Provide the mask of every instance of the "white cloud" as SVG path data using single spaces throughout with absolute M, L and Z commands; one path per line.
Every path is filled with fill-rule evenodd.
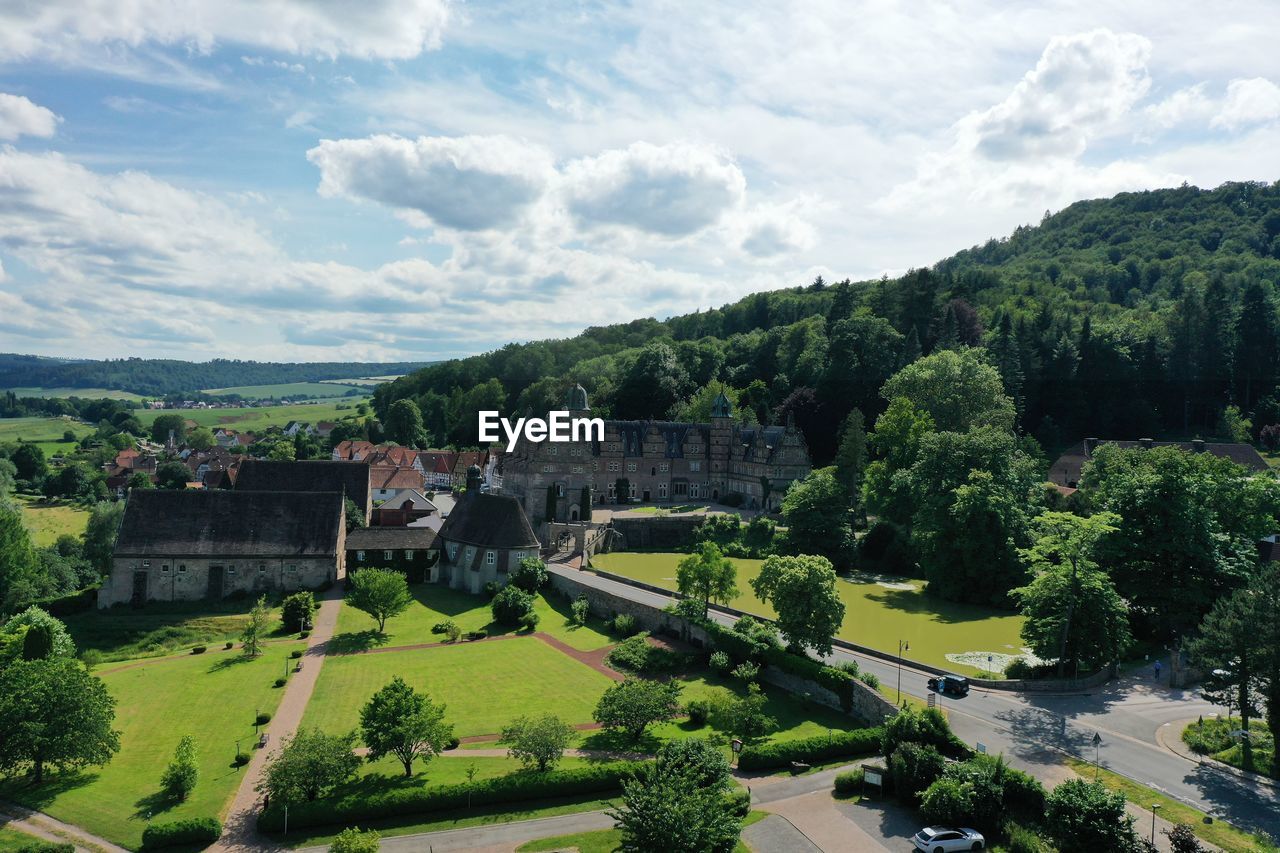
M 660 146 L 638 141 L 628 147 L 575 161 L 566 166 L 564 188 L 568 208 L 580 227 L 589 229 L 601 225 L 619 225 L 667 237 L 685 237 L 715 224 L 727 212 L 742 203 L 747 183 L 739 167 L 723 152 L 710 146 L 681 143 Z
M 736 224 L 740 235 L 738 245 L 747 254 L 760 258 L 770 258 L 811 249 L 816 242 L 816 230 L 799 212 L 800 202 L 781 205 L 761 205 L 743 213 Z
M 49 60 L 74 64 L 85 62 L 101 47 L 122 46 L 137 48 L 152 44 L 178 47 L 207 54 L 220 44 L 228 42 L 291 54 L 333 59 L 342 56 L 373 60 L 407 59 L 438 46 L 449 16 L 448 0 L 369 0 L 354 7 L 347 4 L 306 0 L 217 0 L 134 0 L 123 4 L 113 0 L 44 0 L 38 3 L 10 3 L 0 6 L 0 60 Z
M 15 140 L 20 136 L 50 137 L 54 135 L 60 118 L 50 110 L 34 103 L 26 97 L 0 93 L 0 140 Z
M 1228 84 L 1225 99 L 1220 110 L 1211 122 L 1211 126 L 1236 131 L 1246 126 L 1267 123 L 1280 118 L 1280 87 L 1266 78 L 1257 77 L 1249 79 L 1234 79 Z
M 555 173 L 550 154 L 536 146 L 502 136 L 422 137 L 414 140 L 382 135 L 361 139 L 325 140 L 307 152 L 307 158 L 321 170 L 320 194 L 369 200 L 414 213 L 439 226 L 466 231 L 513 226 L 546 190 Z
M 1150 141 L 1155 137 L 1158 130 L 1165 130 L 1186 124 L 1202 122 L 1210 116 L 1215 108 L 1213 102 L 1205 93 L 1208 84 L 1202 82 L 1192 86 L 1180 89 L 1157 103 L 1146 106 L 1142 112 L 1142 124 L 1138 133 L 1138 138 L 1144 141 Z

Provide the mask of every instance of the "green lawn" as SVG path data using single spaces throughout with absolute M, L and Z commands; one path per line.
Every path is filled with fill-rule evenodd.
M 376 622 L 365 613 L 345 605 L 340 610 L 335 642 L 341 648 L 364 648 L 374 646 L 398 646 L 443 641 L 445 636 L 431 633 L 432 625 L 451 619 L 464 631 L 485 630 L 491 636 L 512 633 L 512 629 L 493 623 L 488 598 L 430 583 L 410 585 L 415 602 L 402 614 L 388 621 L 384 636 L 375 635 Z M 539 594 L 535 602 L 535 611 L 540 617 L 538 630 L 552 635 L 575 648 L 587 651 L 607 646 L 611 641 L 598 620 L 592 619 L 587 626 L 577 626 L 570 618 L 570 603 L 564 598 Z
M 121 750 L 107 766 L 64 775 L 55 774 L 42 786 L 32 787 L 24 780 L 7 780 L 0 787 L 0 796 L 43 811 L 121 845 L 137 849 L 148 818 L 166 820 L 221 815 L 241 780 L 244 772 L 231 766 L 238 742 L 244 751 L 252 746 L 256 711 L 274 712 L 282 692 L 272 686 L 292 648 L 301 648 L 301 644 L 271 645 L 262 657 L 248 661 L 235 652 L 214 651 L 126 668 L 103 666 L 97 672 L 117 701 L 115 728 L 121 732 Z M 159 780 L 180 738 L 188 733 L 196 738 L 199 750 L 199 779 L 191 798 L 177 805 L 160 794 Z
M 66 534 L 78 537 L 84 532 L 90 513 L 82 508 L 68 504 L 33 500 L 29 498 L 19 498 L 24 521 L 35 545 L 41 547 L 53 545 L 60 536 Z
M 135 393 L 116 389 L 96 388 L 46 387 L 21 387 L 8 389 L 0 389 L 0 393 L 11 391 L 19 398 L 27 397 L 38 398 L 61 398 L 78 397 L 88 399 L 113 399 L 133 401 L 142 401 L 144 397 Z
M 607 677 L 534 638 L 524 637 L 418 650 L 327 657 L 303 722 L 336 733 L 357 728 L 360 707 L 397 674 L 447 707 L 446 719 L 453 724 L 456 736 L 465 737 L 499 732 L 503 726 L 518 716 L 554 713 L 569 723 L 591 722 L 593 709 L 605 689 L 612 683 Z
M 35 845 L 44 844 L 48 845 L 47 849 L 54 849 L 53 843 L 47 842 L 35 836 L 9 828 L 0 828 L 0 853 L 14 853 L 14 851 L 25 850 L 30 851 L 36 849 Z
M 76 445 L 62 441 L 63 434 L 69 429 L 73 431 L 78 439 L 93 432 L 92 428 L 69 418 L 53 417 L 0 418 L 0 444 L 21 441 L 38 444 L 46 457 L 73 451 Z
M 238 640 L 254 602 L 245 598 L 216 601 L 176 602 L 170 603 L 152 602 L 142 609 L 119 607 L 103 610 L 94 609 L 62 617 L 79 650 L 94 650 L 106 661 L 165 655 L 201 644 L 213 646 L 228 640 Z M 272 613 L 273 626 L 279 626 L 277 613 Z
M 894 589 L 872 582 L 838 581 L 839 594 L 847 609 L 838 637 L 890 653 L 896 653 L 899 639 L 910 644 L 906 657 L 969 675 L 978 675 L 982 669 L 948 660 L 945 655 L 975 653 L 985 661 L 985 655 L 1017 655 L 1024 644 L 1018 635 L 1023 621 L 1020 616 L 990 608 L 942 601 L 925 595 L 923 581 L 893 578 L 889 582 L 911 583 L 914 589 Z M 675 589 L 676 563 L 686 555 L 675 553 L 619 552 L 594 556 L 593 567 L 670 589 Z M 754 596 L 748 581 L 758 574 L 762 560 L 734 559 L 738 569 L 737 585 L 742 594 L 728 604 L 744 611 L 772 618 L 774 610 Z
M 297 400 L 338 397 L 344 396 L 353 389 L 362 390 L 362 395 L 368 390 L 355 383 L 341 384 L 335 382 L 299 382 L 204 389 L 203 393 L 211 395 L 229 395 L 234 394 L 249 399 L 264 399 L 268 398 Z
M 355 414 L 355 406 L 365 398 L 338 398 L 330 401 L 308 404 L 295 404 L 284 406 L 243 407 L 208 409 L 172 410 L 140 410 L 135 414 L 144 426 L 148 426 L 159 416 L 165 414 L 180 414 L 200 425 L 213 428 L 228 426 L 240 431 L 254 432 L 273 426 L 281 427 L 294 420 L 312 423 L 322 420 L 335 421 L 344 416 Z
M 550 837 L 526 843 L 517 848 L 517 853 L 547 853 L 572 849 L 576 849 L 581 853 L 613 853 L 620 848 L 622 837 L 621 829 L 606 829 L 573 834 Z M 751 811 L 743 822 L 743 829 L 769 816 L 765 812 Z M 744 843 L 739 841 L 735 848 L 735 853 L 745 853 L 749 850 Z

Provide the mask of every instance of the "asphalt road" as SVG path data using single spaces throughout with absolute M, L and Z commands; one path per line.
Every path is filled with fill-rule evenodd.
M 1274 788 L 1256 784 L 1181 757 L 1157 743 L 1156 731 L 1165 723 L 1211 714 L 1218 710 L 1189 690 L 1177 690 L 1129 676 L 1083 694 L 1043 695 L 974 690 L 965 698 L 944 697 L 940 700 L 957 735 L 970 744 L 984 743 L 990 753 L 1003 753 L 1013 765 L 1041 777 L 1052 776 L 1048 768 L 1058 764 L 1063 752 L 1092 762 L 1096 757 L 1092 741 L 1096 732 L 1103 740 L 1097 753 L 1101 766 L 1158 790 L 1176 799 L 1242 827 L 1280 834 L 1280 796 Z M 619 596 L 661 608 L 671 603 L 673 598 L 560 565 L 550 565 L 549 570 Z M 898 666 L 883 660 L 837 649 L 833 660 L 855 660 L 862 670 L 876 674 L 884 684 L 897 686 Z M 901 672 L 902 693 L 926 698 L 928 674 L 903 665 Z M 732 625 L 732 617 L 713 613 L 717 621 Z

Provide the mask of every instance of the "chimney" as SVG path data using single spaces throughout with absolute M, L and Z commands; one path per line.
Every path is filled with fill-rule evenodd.
M 1206 448 L 1206 442 L 1202 439 L 1196 438 L 1191 443 L 1193 452 L 1198 453 L 1203 453 Z
M 472 464 L 467 470 L 466 483 L 467 495 L 479 494 L 481 489 L 482 473 L 478 465 Z
M 1096 449 L 1099 443 L 1099 439 L 1095 437 L 1083 439 L 1084 449 L 1086 457 L 1091 456 L 1093 451 Z
M 1151 449 L 1154 445 L 1153 439 L 1149 438 L 1139 438 L 1139 445 L 1144 449 Z

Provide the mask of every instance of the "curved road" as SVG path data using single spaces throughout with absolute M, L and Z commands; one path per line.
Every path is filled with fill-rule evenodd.
M 1189 690 L 1176 690 L 1128 676 L 1088 692 L 1068 695 L 1019 694 L 975 689 L 964 699 L 941 698 L 956 734 L 970 744 L 984 743 L 990 753 L 1003 753 L 1012 764 L 1040 777 L 1053 776 L 1049 768 L 1060 763 L 1063 752 L 1091 762 L 1096 757 L 1092 742 L 1095 733 L 1101 736 L 1100 765 L 1240 827 L 1280 834 L 1280 791 L 1186 759 L 1159 744 L 1156 733 L 1163 724 L 1210 714 L 1218 710 Z M 661 609 L 676 599 L 618 582 L 559 563 L 551 563 L 549 571 L 608 593 Z M 855 660 L 861 669 L 875 674 L 885 685 L 897 685 L 898 666 L 880 659 L 837 649 L 831 660 Z M 901 670 L 902 692 L 919 697 L 928 696 L 927 674 L 904 664 Z M 715 620 L 730 626 L 735 618 L 713 612 Z

